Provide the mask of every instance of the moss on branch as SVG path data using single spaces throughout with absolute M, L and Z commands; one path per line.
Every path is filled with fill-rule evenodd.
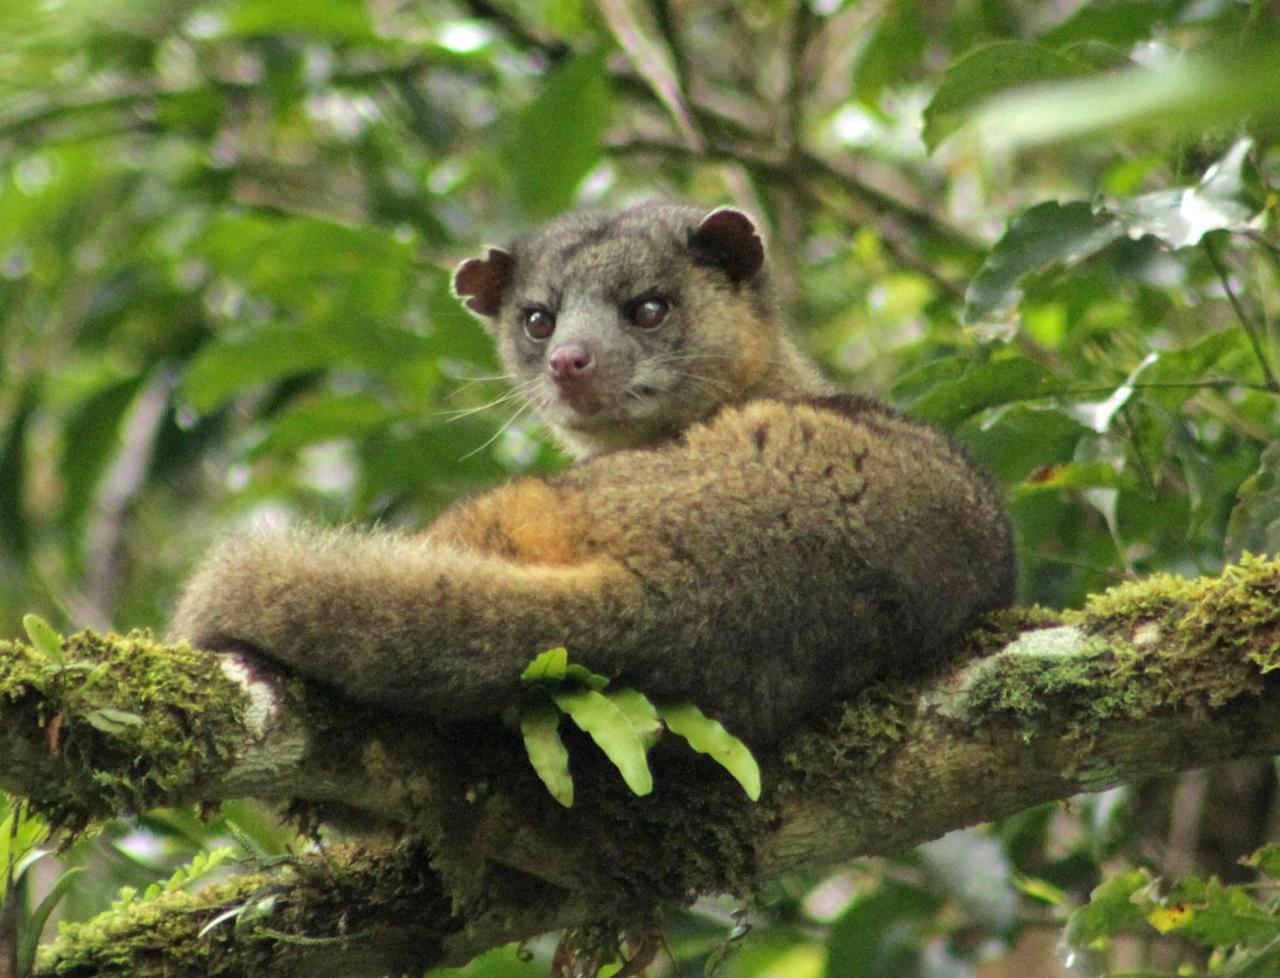
M 351 705 L 335 733 L 332 700 L 307 696 L 285 704 L 314 742 L 294 773 L 281 767 L 268 795 L 340 802 L 400 821 L 411 837 L 349 860 L 299 861 L 268 878 L 252 878 L 69 931 L 45 959 L 49 974 L 305 975 L 322 960 L 356 977 L 462 961 L 488 947 L 568 924 L 641 922 L 656 902 L 727 889 L 746 896 L 782 872 L 869 853 L 899 850 L 953 828 L 1128 778 L 1280 750 L 1280 685 L 1270 677 L 1280 664 L 1280 560 L 1247 559 L 1217 577 L 1191 581 L 1161 575 L 1110 590 L 1079 612 L 1057 614 L 1031 609 L 1002 612 L 976 630 L 948 673 L 925 680 L 885 680 L 848 702 L 764 762 L 765 797 L 753 806 L 717 767 L 664 741 L 653 758 L 657 789 L 643 800 L 630 796 L 607 761 L 571 743 L 580 800 L 567 812 L 549 798 L 520 752 L 518 738 L 498 726 L 458 733 L 389 717 L 370 718 Z M 191 796 L 217 799 L 232 789 L 224 776 L 245 733 L 246 696 L 206 655 L 136 637 L 82 636 L 68 641 L 68 660 L 85 665 L 54 667 L 17 642 L 0 646 L 0 766 L 11 786 L 70 824 Z M 209 920 L 238 906 L 264 907 L 260 893 L 275 894 L 265 919 L 199 933 Z M 139 956 L 172 946 L 192 970 L 144 970 Z M 135 713 L 146 722 L 103 730 L 88 717 L 105 709 Z M 431 911 L 424 917 L 405 904 L 407 894 Z M 171 917 L 188 920 L 180 934 L 165 929 Z
M 245 733 L 245 689 L 227 677 L 214 657 L 183 644 L 168 646 L 141 631 L 124 636 L 81 632 L 66 639 L 61 659 L 55 659 L 21 642 L 0 642 L 0 764 L 5 788 L 22 795 L 55 825 L 77 830 L 99 820 L 171 803 L 230 768 Z

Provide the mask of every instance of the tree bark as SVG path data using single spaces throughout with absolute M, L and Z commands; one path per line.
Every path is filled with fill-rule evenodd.
M 165 894 L 71 928 L 40 959 L 44 975 L 382 975 L 463 962 L 489 948 L 555 929 L 607 923 L 613 932 L 645 933 L 659 904 L 727 890 L 746 899 L 778 875 L 870 854 L 894 852 L 960 827 L 1126 780 L 1280 751 L 1280 686 L 1270 674 L 1280 666 L 1280 560 L 1247 560 L 1210 579 L 1154 577 L 1097 595 L 1084 611 L 1055 616 L 1036 610 L 1002 613 L 972 634 L 948 671 L 925 680 L 884 680 L 833 710 L 762 761 L 765 795 L 753 805 L 718 766 L 667 740 L 651 754 L 656 789 L 636 799 L 588 740 L 568 737 L 578 801 L 562 809 L 533 775 L 518 736 L 497 722 L 480 729 L 435 729 L 427 718 L 373 713 L 248 662 L 155 643 L 146 636 L 73 636 L 55 659 L 20 643 L 0 643 L 0 783 L 61 824 L 77 829 L 101 819 L 162 804 L 244 797 L 286 801 L 319 817 L 357 818 L 376 829 L 359 848 L 331 849 L 192 892 Z

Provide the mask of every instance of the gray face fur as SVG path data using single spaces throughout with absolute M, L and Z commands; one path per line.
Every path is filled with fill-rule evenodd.
M 760 242 L 749 219 L 736 210 L 713 211 L 682 204 L 650 203 L 620 213 L 582 212 L 568 215 L 515 242 L 509 253 L 495 250 L 462 266 L 455 281 L 459 294 L 472 296 L 467 305 L 484 316 L 496 337 L 502 360 L 528 401 L 571 447 L 594 451 L 644 444 L 676 433 L 710 414 L 742 386 L 736 375 L 742 355 L 743 326 L 772 330 L 774 318 Z M 565 356 L 584 356 L 589 370 L 565 369 Z

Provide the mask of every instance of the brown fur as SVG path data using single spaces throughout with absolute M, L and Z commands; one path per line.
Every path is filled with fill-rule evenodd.
M 1011 536 L 996 491 L 945 437 L 867 399 L 834 396 L 778 330 L 760 272 L 750 273 L 753 253 L 737 219 L 719 222 L 712 257 L 683 254 L 702 214 L 692 209 L 664 205 L 628 219 L 572 216 L 514 247 L 508 261 L 467 263 L 464 282 L 494 312 L 497 331 L 523 289 L 574 289 L 573 261 L 586 262 L 597 282 L 633 275 L 633 258 L 665 263 L 665 281 L 679 282 L 684 347 L 716 351 L 716 400 L 707 406 L 705 385 L 682 386 L 635 432 L 623 414 L 608 426 L 566 435 L 599 454 L 555 478 L 518 480 L 458 505 L 420 536 L 316 530 L 240 538 L 224 544 L 191 580 L 172 631 L 206 648 L 252 648 L 362 700 L 420 710 L 446 723 L 492 715 L 520 691 L 519 672 L 538 651 L 565 644 L 573 660 L 659 697 L 692 699 L 757 746 L 767 746 L 826 702 L 892 670 L 918 670 L 952 646 L 975 615 L 1011 601 L 1014 583 Z M 599 347 L 620 362 L 600 367 L 621 377 L 661 343 L 651 336 L 645 351 L 623 338 Z M 512 348 L 522 340 L 502 333 L 504 360 L 521 376 L 544 369 Z M 611 328 L 608 307 L 597 315 L 597 329 Z

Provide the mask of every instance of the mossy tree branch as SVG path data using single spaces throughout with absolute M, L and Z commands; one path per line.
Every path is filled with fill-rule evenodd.
M 766 797 L 753 806 L 717 766 L 667 742 L 654 751 L 654 795 L 634 799 L 587 742 L 570 742 L 579 801 L 567 811 L 550 799 L 524 760 L 518 738 L 502 727 L 437 731 L 421 718 L 374 715 L 238 660 L 160 645 L 144 637 L 76 636 L 57 663 L 16 642 L 0 648 L 0 782 L 61 823 L 76 827 L 111 815 L 174 802 L 246 796 L 300 802 L 324 813 L 353 811 L 400 828 L 403 841 L 309 857 L 191 894 L 172 894 L 70 931 L 44 958 L 44 973 L 83 975 L 307 974 L 322 970 L 369 976 L 463 961 L 492 946 L 554 928 L 598 922 L 644 927 L 657 903 L 728 889 L 747 897 L 770 879 L 795 868 L 901 849 L 960 826 L 1134 778 L 1280 750 L 1280 686 L 1270 674 L 1280 666 L 1280 561 L 1250 560 L 1199 582 L 1159 576 L 1101 594 L 1081 613 L 1008 612 L 973 634 L 965 661 L 933 680 L 884 682 L 839 708 L 764 763 Z M 239 908 L 221 924 L 199 934 L 215 916 Z

